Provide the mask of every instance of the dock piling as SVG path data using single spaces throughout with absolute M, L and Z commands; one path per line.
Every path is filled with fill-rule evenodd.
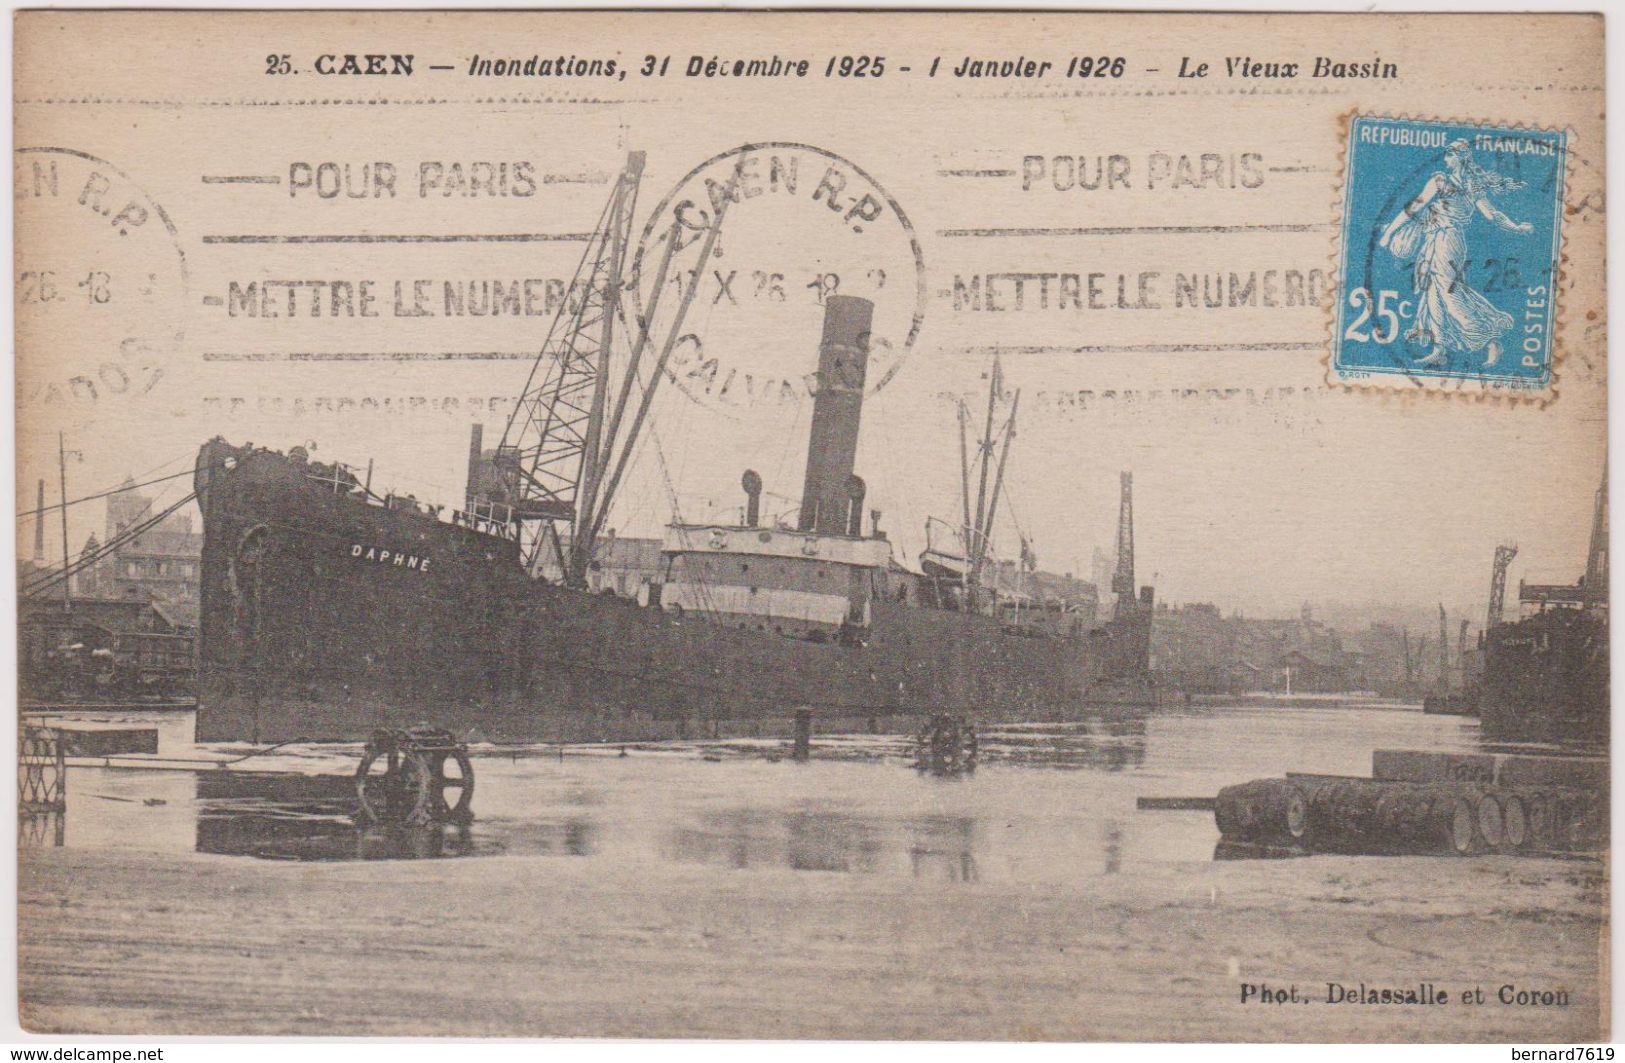
M 794 740 L 792 758 L 798 761 L 807 761 L 810 757 L 810 744 L 812 725 L 812 710 L 807 708 L 801 708 L 794 711 Z

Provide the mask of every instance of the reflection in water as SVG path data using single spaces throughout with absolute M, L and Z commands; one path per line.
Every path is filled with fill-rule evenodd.
M 519 822 L 502 819 L 492 819 L 481 822 L 480 829 L 493 835 L 489 842 L 482 840 L 480 849 L 516 853 L 583 857 L 593 855 L 599 851 L 598 824 L 592 820 L 576 816 L 568 816 L 561 819 Z
M 64 812 L 44 812 L 22 813 L 19 816 L 19 846 L 36 847 L 62 847 L 65 841 L 65 826 L 66 818 Z
M 1003 762 L 1025 765 L 1089 770 L 1113 773 L 1142 767 L 1147 755 L 1147 718 L 1142 712 L 1126 712 L 1062 724 L 1031 725 L 984 731 L 980 750 L 983 763 Z
M 770 868 L 864 874 L 901 873 L 899 858 L 905 857 L 912 877 L 971 883 L 977 880 L 977 824 L 969 817 L 940 815 L 899 821 L 884 817 L 867 817 L 800 808 L 788 812 L 748 809 L 736 809 L 704 815 L 697 824 L 678 825 L 669 835 L 667 856 L 682 861 L 716 864 L 736 869 Z
M 357 803 L 353 781 L 346 776 L 209 772 L 197 776 L 196 850 L 204 853 L 306 861 L 417 859 L 468 855 L 474 851 L 473 836 L 467 826 L 396 826 L 360 829 L 354 819 Z
M 594 851 L 593 838 L 593 826 L 588 821 L 572 820 L 562 824 L 562 851 L 571 856 L 588 856 Z
M 874 837 L 873 827 L 850 816 L 824 813 L 796 812 L 784 817 L 787 831 L 786 860 L 791 869 L 802 870 L 872 873 L 876 868 L 876 860 L 880 847 Z
M 972 818 L 960 816 L 930 816 L 909 824 L 911 843 L 908 849 L 911 871 L 915 878 L 941 878 L 951 882 L 976 882 L 978 877 L 975 854 L 976 824 Z
M 744 810 L 706 816 L 702 827 L 680 826 L 673 831 L 669 843 L 669 855 L 675 859 L 701 863 L 715 863 L 739 869 L 775 863 L 775 848 L 770 839 L 758 836 L 757 830 L 765 830 L 765 817 Z
M 474 849 L 472 834 L 466 826 L 432 825 L 406 825 L 360 829 L 351 821 L 286 816 L 282 814 L 256 815 L 229 814 L 222 816 L 199 816 L 197 832 L 197 851 L 206 853 L 304 861 L 419 859 L 469 855 Z
M 661 863 L 703 864 L 717 877 L 739 870 L 839 872 L 889 878 L 901 889 L 979 882 L 1049 886 L 1107 874 L 1130 878 L 1167 867 L 1230 857 L 1285 856 L 1282 852 L 1214 850 L 1218 832 L 1211 813 L 1135 811 L 1139 795 L 1208 795 L 1231 783 L 1290 771 L 1368 775 L 1375 747 L 1476 751 L 1477 721 L 1384 708 L 1242 704 L 1202 712 L 1106 713 L 1082 722 L 1009 725 L 979 731 L 979 771 L 944 780 L 908 770 L 909 736 L 820 736 L 810 765 L 775 764 L 771 741 L 668 748 L 653 756 L 486 756 L 479 758 L 480 817 L 468 831 L 363 834 L 353 825 L 355 746 L 309 746 L 228 771 L 192 772 L 79 768 L 69 773 L 67 819 L 22 821 L 23 846 L 64 844 L 75 848 L 247 854 L 268 859 L 341 860 L 504 855 L 591 860 L 608 870 L 659 875 Z M 698 755 L 718 749 L 734 754 L 714 763 Z
M 700 826 L 679 826 L 670 835 L 670 855 L 679 860 L 721 864 L 737 869 L 780 866 L 798 870 L 873 873 L 881 850 L 874 825 L 849 815 L 806 810 L 778 813 L 766 810 L 738 809 L 704 816 Z
M 1107 819 L 1104 824 L 1105 842 L 1105 875 L 1117 874 L 1121 869 L 1123 833 L 1121 822 L 1115 819 Z

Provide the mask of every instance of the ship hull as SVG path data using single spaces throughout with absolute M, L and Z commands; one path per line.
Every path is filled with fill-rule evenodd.
M 1486 665 L 1479 705 L 1483 736 L 1497 741 L 1552 743 L 1571 746 L 1606 747 L 1609 739 L 1609 634 L 1607 612 L 1601 608 L 1548 610 L 1516 622 L 1496 626 L 1486 636 Z
M 428 723 L 494 741 L 623 740 L 778 733 L 796 707 L 811 707 L 823 729 L 910 729 L 924 712 L 967 712 L 986 719 L 1058 720 L 1152 704 L 1156 694 L 1138 668 L 1149 638 L 1149 614 L 1132 613 L 1083 636 L 1046 637 L 1006 632 L 990 617 L 876 601 L 868 637 L 862 644 L 818 643 L 645 607 L 627 599 L 552 586 L 525 576 L 514 543 L 424 514 L 368 504 L 336 484 L 323 487 L 306 466 L 276 452 L 235 449 L 215 440 L 200 453 L 198 483 L 204 518 L 198 733 L 202 741 L 355 740 L 380 727 Z

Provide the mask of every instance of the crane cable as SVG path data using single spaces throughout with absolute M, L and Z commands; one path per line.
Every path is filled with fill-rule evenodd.
M 21 594 L 31 597 L 36 596 L 59 585 L 63 581 L 103 559 L 120 547 L 154 527 L 197 497 L 195 492 L 189 494 L 151 519 L 129 528 L 115 536 L 93 553 L 85 555 L 60 569 L 49 570 L 24 587 L 18 588 Z
M 16 518 L 21 519 L 45 514 L 84 502 L 107 497 L 186 476 L 194 475 L 197 470 L 189 468 L 180 472 L 137 483 L 121 486 L 117 488 L 88 495 L 65 502 L 61 502 L 40 508 L 19 512 Z
M 655 426 L 651 425 L 649 430 L 655 443 L 657 459 L 673 514 L 673 520 L 680 525 L 684 523 L 681 511 L 680 501 L 670 471 L 668 461 L 663 443 Z M 692 575 L 694 585 L 697 589 L 701 612 L 720 620 L 721 616 L 711 591 L 710 583 L 699 569 L 699 565 L 695 565 Z
M 39 586 L 62 575 L 70 575 L 77 571 L 87 560 L 93 562 L 103 557 L 117 545 L 128 540 L 123 532 L 134 525 L 127 524 L 105 543 L 100 545 L 94 555 L 83 555 L 77 560 L 68 557 L 64 557 L 64 570 L 50 569 L 34 573 L 28 578 L 34 586 Z M 143 507 L 130 519 L 134 521 L 142 521 L 151 510 L 157 499 L 149 499 Z
M 142 520 L 151 511 L 153 506 L 166 494 L 168 489 L 163 490 L 158 496 L 147 500 L 140 510 L 131 516 L 128 523 L 123 528 L 119 529 L 103 548 L 99 549 L 92 560 L 98 560 L 106 556 L 115 546 L 123 543 L 129 541 L 130 536 L 126 534 L 127 530 L 133 522 Z M 41 580 L 53 578 L 56 575 L 72 575 L 73 572 L 60 573 L 55 570 L 47 570 L 43 572 L 36 572 L 29 578 L 37 582 Z M 77 565 L 86 560 L 85 555 L 81 555 L 81 557 L 77 563 L 72 558 L 64 557 L 64 566 L 73 565 Z M 151 527 L 154 522 L 148 521 L 141 526 L 141 529 L 133 534 L 137 534 Z M 195 492 L 176 505 L 184 505 L 187 500 L 196 497 L 196 492 Z M 133 484 L 131 488 L 122 488 L 112 493 L 116 494 L 133 489 Z M 175 507 L 171 507 L 166 513 L 172 512 Z M 224 468 L 227 466 L 223 462 L 219 467 Z M 172 479 L 175 477 L 166 477 L 163 479 Z M 77 571 L 80 569 L 76 568 L 72 571 Z M 162 519 L 162 517 L 156 519 Z
M 168 516 L 195 498 L 195 494 L 184 498 L 155 517 L 116 535 L 92 554 L 84 555 L 62 570 L 52 570 L 37 576 L 22 592 L 28 595 L 33 595 L 59 584 L 63 580 L 98 562 L 124 545 L 163 521 Z

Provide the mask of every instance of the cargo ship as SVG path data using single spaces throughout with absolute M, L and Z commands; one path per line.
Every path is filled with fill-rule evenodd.
M 1520 620 L 1489 623 L 1484 638 L 1484 670 L 1477 698 L 1483 736 L 1495 742 L 1551 744 L 1596 750 L 1608 748 L 1610 716 L 1608 514 L 1606 471 L 1595 498 L 1589 555 L 1584 575 L 1575 584 L 1519 584 Z M 1505 569 L 1498 563 L 1498 578 Z
M 1025 541 L 1018 563 L 997 560 L 992 533 L 1020 392 L 995 432 L 1003 388 L 994 366 L 976 499 L 961 416 L 963 524 L 934 521 L 917 569 L 901 565 L 855 470 L 873 304 L 859 297 L 828 295 L 816 357 L 816 385 L 802 499 L 795 520 L 762 518 L 762 477 L 744 469 L 739 520 L 669 524 L 649 579 L 631 595 L 592 585 L 612 542 L 605 522 L 694 292 L 688 285 L 662 338 L 649 326 L 676 255 L 698 244 L 700 276 L 734 195 L 728 188 L 701 234 L 671 223 L 648 306 L 629 306 L 638 293 L 623 267 L 642 154 L 633 153 L 583 257 L 570 303 L 561 310 L 496 449 L 485 451 L 474 425 L 464 505 L 451 510 L 373 491 L 370 471 L 216 438 L 200 448 L 194 478 L 203 521 L 197 736 L 204 741 L 356 740 L 381 727 L 427 722 L 487 741 L 626 740 L 770 733 L 799 709 L 811 709 L 821 729 L 916 730 L 920 714 L 956 711 L 991 720 L 1052 720 L 1157 701 L 1148 672 L 1153 589 L 1134 587 L 1131 482 L 1124 474 L 1114 615 L 1098 624 L 1093 603 L 1034 593 L 1036 569 Z M 1003 451 L 988 491 L 994 446 Z

